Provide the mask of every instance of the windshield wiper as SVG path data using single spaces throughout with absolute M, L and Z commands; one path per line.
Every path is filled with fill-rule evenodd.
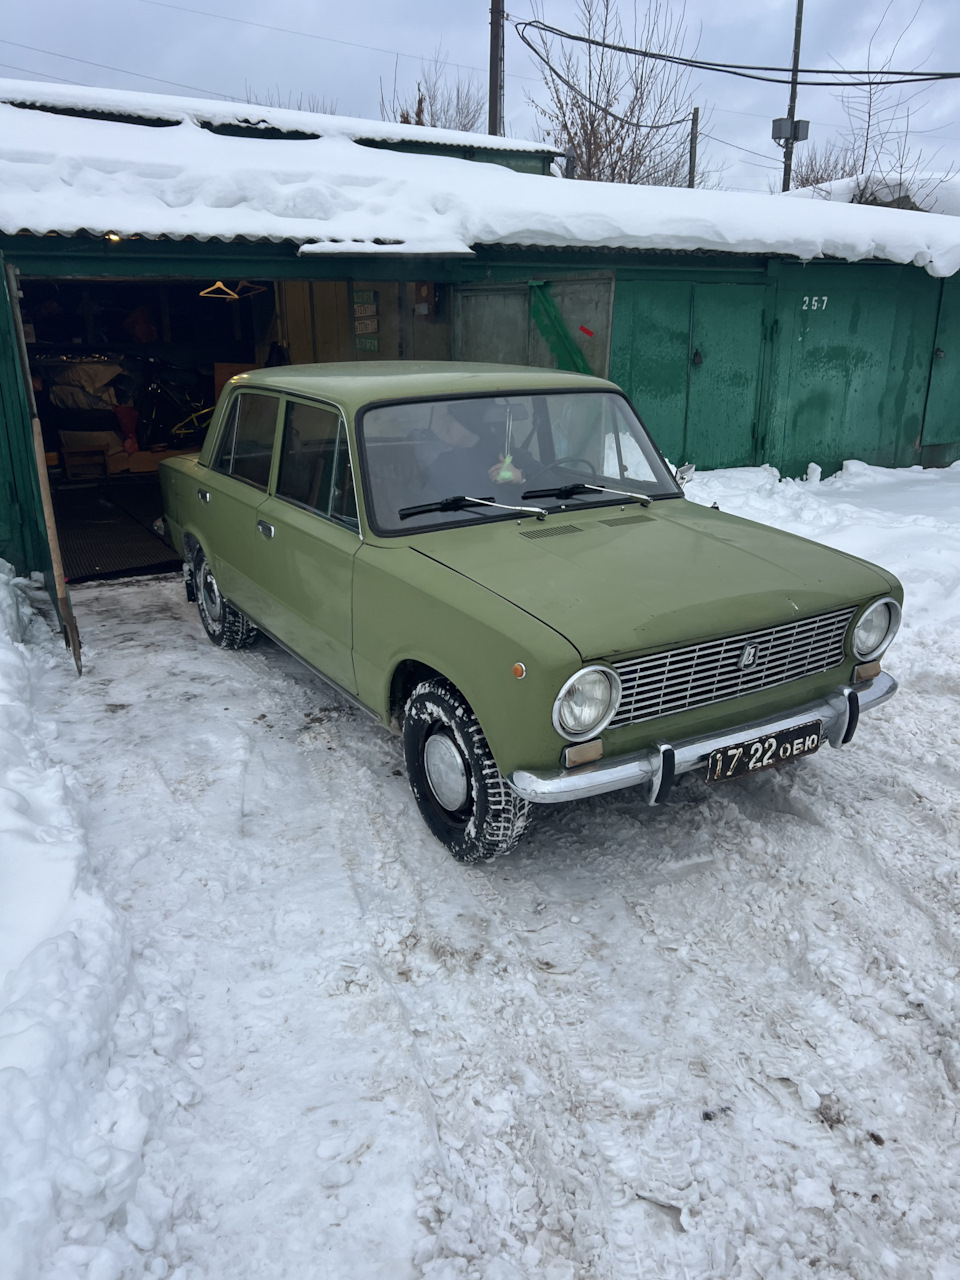
M 523 515 L 536 515 L 537 520 L 545 520 L 547 513 L 543 508 L 515 506 L 501 503 L 489 498 L 479 498 L 466 495 L 456 495 L 439 501 L 402 508 L 398 512 L 399 519 L 404 520 L 418 515 L 466 510 L 477 506 L 490 507 L 516 512 Z
M 564 486 L 548 489 L 526 491 L 520 496 L 524 499 L 539 499 L 552 497 L 565 499 L 589 492 L 595 492 L 608 493 L 629 498 L 646 506 L 651 503 L 651 498 L 644 493 L 623 491 L 618 489 L 582 482 L 578 482 Z

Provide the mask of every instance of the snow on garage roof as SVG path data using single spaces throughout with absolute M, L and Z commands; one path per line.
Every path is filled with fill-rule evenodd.
M 820 201 L 791 201 L 762 194 L 573 182 L 440 155 L 414 155 L 361 145 L 354 139 L 379 137 L 488 146 L 494 139 L 290 111 L 135 93 L 0 81 L 0 231 L 232 240 L 238 238 L 297 242 L 302 254 L 383 254 L 469 256 L 477 246 L 518 245 L 539 247 L 725 252 L 912 263 L 939 277 L 960 271 L 960 229 L 954 217 Z M 228 136 L 210 127 L 250 125 L 247 136 Z M 507 150 L 521 145 L 504 139 Z
M 77 86 L 0 79 L 0 102 L 104 119 L 129 116 L 155 126 L 174 125 L 188 119 L 204 127 L 225 128 L 240 127 L 245 134 L 282 132 L 295 139 L 297 134 L 318 137 L 344 137 L 359 141 L 425 145 L 554 156 L 562 153 L 549 144 L 481 134 L 243 103 Z
M 916 208 L 929 212 L 960 217 L 960 177 L 951 174 L 913 173 L 903 176 L 874 171 L 784 193 L 793 197 L 839 202 L 876 205 L 884 207 L 898 205 L 905 208 Z

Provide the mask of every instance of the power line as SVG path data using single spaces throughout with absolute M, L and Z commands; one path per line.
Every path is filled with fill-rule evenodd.
M 643 129 L 652 131 L 670 128 L 687 123 L 690 117 L 686 115 L 665 123 L 645 124 L 630 120 L 614 112 L 593 99 L 567 78 L 551 64 L 546 56 L 530 44 L 530 48 L 555 78 L 563 84 L 578 97 L 595 109 L 617 121 L 636 129 Z
M 421 63 L 445 64 L 458 70 L 485 75 L 486 69 L 436 58 L 426 57 L 392 49 L 369 45 L 315 33 L 292 29 L 229 15 L 213 13 L 181 5 L 170 3 L 166 0 L 140 0 L 141 3 L 214 19 L 231 22 L 277 33 L 316 40 L 371 52 L 386 54 L 392 57 L 401 57 Z M 536 78 L 507 72 L 509 78 L 539 83 Z
M 726 146 L 732 147 L 747 154 L 755 156 L 765 160 L 774 160 L 774 158 L 742 146 L 742 145 L 720 138 L 714 135 L 701 130 L 701 136 L 705 137 Z M 764 167 L 779 171 L 781 167 L 778 163 L 774 163 L 756 167 Z
M 7 45 L 40 53 L 44 55 L 68 60 L 117 73 L 196 92 L 236 102 L 243 101 L 236 97 L 197 87 L 167 80 L 142 73 L 134 72 L 81 58 L 71 55 L 67 55 L 0 38 L 0 44 Z M 46 73 L 32 73 L 41 75 Z
M 748 64 L 724 63 L 620 45 L 565 31 L 537 20 L 526 20 L 514 24 L 519 38 L 530 50 L 539 55 L 534 42 L 525 34 L 528 28 L 540 33 L 628 55 L 705 71 L 710 71 L 762 82 L 791 85 L 791 69 L 779 67 Z M 808 87 L 863 87 L 864 82 L 879 87 L 960 79 L 960 72 L 896 71 L 892 69 L 844 71 L 843 75 L 860 79 L 822 79 L 829 76 L 837 77 L 838 72 L 809 68 L 799 68 L 798 75 L 819 77 L 813 80 L 797 80 L 798 84 Z M 144 0 L 153 4 L 158 0 Z
M 84 87 L 82 83 L 49 73 L 38 71 L 0 62 L 0 66 L 6 70 L 16 71 L 26 75 L 34 75 L 53 80 L 59 83 L 64 83 Z

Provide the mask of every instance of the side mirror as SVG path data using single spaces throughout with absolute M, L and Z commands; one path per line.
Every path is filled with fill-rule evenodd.
M 676 469 L 675 474 L 677 480 L 681 487 L 684 487 L 696 471 L 696 465 L 692 463 L 687 463 Z

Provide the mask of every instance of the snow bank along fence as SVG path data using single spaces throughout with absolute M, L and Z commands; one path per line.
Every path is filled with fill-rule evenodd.
M 669 460 L 710 468 L 768 462 L 793 475 L 815 461 L 827 474 L 849 457 L 885 466 L 946 465 L 960 454 L 960 276 L 960 239 L 955 218 L 722 192 L 617 188 L 545 177 L 549 148 L 423 130 L 293 112 L 70 87 L 0 83 L 0 106 L 11 145 L 0 161 L 0 256 L 19 270 L 32 370 L 44 382 L 51 362 L 115 359 L 191 375 L 207 399 L 230 373 L 272 361 L 462 358 L 574 368 L 609 376 L 626 388 Z M 9 298 L 0 296 L 0 475 L 0 552 L 22 572 L 49 567 L 26 402 L 16 363 Z M 157 446 L 177 446 L 160 432 L 135 460 L 114 449 L 103 467 L 144 469 Z M 47 449 L 58 452 L 57 428 L 44 421 Z

